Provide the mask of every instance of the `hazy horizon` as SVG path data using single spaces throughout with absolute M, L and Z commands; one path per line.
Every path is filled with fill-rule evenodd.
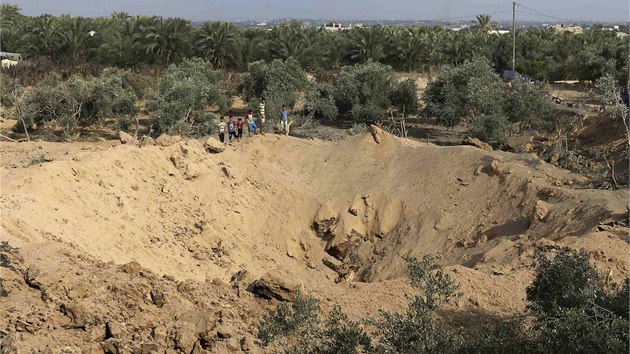
M 154 15 L 166 17 L 182 17 L 192 21 L 221 20 L 227 21 L 268 20 L 287 18 L 306 19 L 373 20 L 437 20 L 462 16 L 469 17 L 477 14 L 491 13 L 494 20 L 511 20 L 511 1 L 495 1 L 471 0 L 463 1 L 447 0 L 438 2 L 423 0 L 391 0 L 386 2 L 370 0 L 310 0 L 297 3 L 290 0 L 267 1 L 263 0 L 186 0 L 177 2 L 164 0 L 137 0 L 133 1 L 115 0 L 104 1 L 100 0 L 58 0 L 52 1 L 30 0 L 14 0 L 5 3 L 17 4 L 25 15 L 36 16 L 46 12 L 55 15 L 68 14 L 77 16 L 96 17 L 108 16 L 117 11 L 127 12 L 132 15 Z M 598 2 L 579 0 L 559 0 L 551 2 L 547 0 L 527 0 L 517 11 L 517 20 L 523 21 L 558 22 L 574 21 L 627 22 L 630 16 L 627 0 L 602 0 Z

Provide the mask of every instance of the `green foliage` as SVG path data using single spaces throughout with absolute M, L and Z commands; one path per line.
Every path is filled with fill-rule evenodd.
M 43 163 L 47 161 L 46 159 L 45 152 L 42 151 L 32 156 L 28 164 L 29 166 L 38 165 Z
M 352 128 L 349 129 L 349 134 L 352 135 L 357 135 L 366 133 L 368 130 L 368 126 L 364 123 L 358 123 L 354 122 Z
M 424 113 L 428 116 L 435 117 L 438 123 L 452 128 L 459 123 L 468 121 L 480 114 L 497 114 L 503 105 L 505 95 L 502 82 L 498 76 L 492 72 L 488 61 L 482 58 L 477 59 L 457 67 L 445 67 L 434 81 L 428 86 L 423 95 L 423 99 L 425 103 Z
M 298 290 L 290 303 L 284 302 L 279 305 L 276 310 L 267 312 L 263 317 L 258 328 L 258 338 L 261 342 L 265 346 L 281 338 L 292 337 L 300 342 L 307 341 L 312 338 L 316 329 L 320 322 L 319 314 L 320 310 L 318 303 L 314 298 L 303 295 L 301 289 Z
M 138 113 L 135 104 L 137 97 L 133 91 L 124 87 L 123 78 L 108 71 L 103 76 L 94 78 L 85 78 L 79 75 L 74 75 L 63 81 L 54 73 L 49 75 L 41 82 L 22 96 L 19 103 L 20 108 L 19 113 L 28 128 L 38 127 L 50 122 L 56 122 L 61 126 L 66 136 L 71 136 L 80 127 L 87 127 L 110 117 L 118 117 Z M 21 132 L 22 125 L 19 121 L 13 129 Z
M 60 77 L 53 73 L 48 75 L 42 82 L 24 94 L 20 99 L 19 105 L 21 108 L 19 114 L 28 129 L 35 127 L 39 127 L 48 122 L 51 122 L 64 117 L 72 116 L 74 114 L 73 107 L 73 103 L 68 93 L 61 90 Z M 20 132 L 23 128 L 21 124 L 16 124 L 13 129 Z
M 157 90 L 149 95 L 146 104 L 146 108 L 155 121 L 155 128 L 157 133 L 163 133 L 189 135 L 203 135 L 211 133 L 213 126 L 214 114 L 206 112 L 209 105 L 218 105 L 221 110 L 226 110 L 231 100 L 225 94 L 221 86 L 221 74 L 213 69 L 209 64 L 200 60 L 184 60 L 180 65 L 173 64 L 166 69 L 158 84 Z
M 354 321 L 350 320 L 342 311 L 340 307 L 335 306 L 330 313 L 328 318 L 325 322 L 323 330 L 319 336 L 317 345 L 308 351 L 308 353 L 327 354 L 343 354 L 368 353 L 373 350 L 370 336 Z
M 602 296 L 603 282 L 598 272 L 590 265 L 588 254 L 567 249 L 563 249 L 558 252 L 553 260 L 549 259 L 541 252 L 536 253 L 534 262 L 537 272 L 537 276 L 527 290 L 527 297 L 531 304 L 531 310 L 545 314 L 552 315 L 564 308 L 584 307 L 591 300 Z
M 313 84 L 306 94 L 304 111 L 307 115 L 311 115 L 315 118 L 319 120 L 331 121 L 336 119 L 338 115 L 338 111 L 333 96 L 334 88 L 331 84 L 325 83 Z
M 264 347 L 276 341 L 285 346 L 285 353 L 338 354 L 345 354 L 364 353 L 372 351 L 371 337 L 356 322 L 349 319 L 338 306 L 334 307 L 323 323 L 320 318 L 320 308 L 315 298 L 304 296 L 299 289 L 292 299 L 291 303 L 283 303 L 278 306 L 275 311 L 270 310 L 262 319 L 258 328 L 258 338 Z
M 620 97 L 621 89 L 617 84 L 615 77 L 611 74 L 606 74 L 596 81 L 596 91 L 602 95 L 602 102 L 605 108 L 605 113 L 610 119 L 619 120 L 623 123 L 627 139 L 630 141 L 630 124 L 629 119 L 630 117 L 628 107 L 624 105 Z
M 419 291 L 410 302 L 405 313 L 396 313 L 385 311 L 381 311 L 381 318 L 377 321 L 379 350 L 386 353 L 413 353 L 436 352 L 452 352 L 462 340 L 459 336 L 445 327 L 436 317 L 435 309 L 440 305 L 448 302 L 454 297 L 459 296 L 458 285 L 436 265 L 435 259 L 426 255 L 421 261 L 411 258 L 407 259 L 408 272 L 411 285 Z
M 410 78 L 395 84 L 390 94 L 390 99 L 393 105 L 399 112 L 404 113 L 405 116 L 414 114 L 419 110 L 419 106 L 416 81 Z
M 306 74 L 297 61 L 289 57 L 286 61 L 274 60 L 268 64 L 259 61 L 249 64 L 247 73 L 243 79 L 242 84 L 241 91 L 244 98 L 251 106 L 255 106 L 259 103 L 260 99 L 264 97 L 266 102 L 266 113 L 268 116 L 279 115 L 283 104 L 292 109 L 297 101 L 298 93 L 306 88 L 307 84 Z
M 365 64 L 343 67 L 336 79 L 334 94 L 335 103 L 340 114 L 347 115 L 351 113 L 354 120 L 358 121 L 373 122 L 382 118 L 391 105 L 390 94 L 395 83 L 392 68 L 388 66 L 374 62 L 369 62 Z
M 630 349 L 628 345 L 630 338 L 628 331 L 629 323 L 628 300 L 628 278 L 622 286 L 613 284 L 610 290 L 606 290 L 602 277 L 589 262 L 588 253 L 564 248 L 557 251 L 553 259 L 546 257 L 542 252 L 538 252 L 535 257 L 536 277 L 527 290 L 527 297 L 530 302 L 529 307 L 536 319 L 538 329 L 531 334 L 540 348 L 552 352 L 591 352 L 603 353 L 626 352 Z
M 508 92 L 507 101 L 505 105 L 505 111 L 510 122 L 519 122 L 529 126 L 535 126 L 547 119 L 552 109 L 552 105 L 548 94 L 542 86 L 528 83 L 515 79 L 512 83 L 512 89 Z
M 123 131 L 128 132 L 131 130 L 133 122 L 131 118 L 128 116 L 121 116 L 117 118 L 115 127 L 117 131 Z
M 491 144 L 497 145 L 505 142 L 508 123 L 507 119 L 503 116 L 498 114 L 482 114 L 475 117 L 471 122 L 469 126 L 468 133 L 471 137 L 474 137 Z
M 15 102 L 14 92 L 20 88 L 16 80 L 9 76 L 3 73 L 0 73 L 0 105 L 8 108 L 13 106 Z
M 504 143 L 509 124 L 516 123 L 521 127 L 547 127 L 550 121 L 548 116 L 551 111 L 551 105 L 548 93 L 541 86 L 529 83 L 516 79 L 511 82 L 511 89 L 493 72 L 488 61 L 481 57 L 458 67 L 447 67 L 442 70 L 436 80 L 428 86 L 423 96 L 425 104 L 424 114 L 430 117 L 435 117 L 438 123 L 450 127 L 463 123 L 468 124 L 468 134 L 492 144 L 500 144 Z

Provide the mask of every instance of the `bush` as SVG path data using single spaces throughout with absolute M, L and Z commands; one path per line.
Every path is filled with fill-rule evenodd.
M 373 122 L 382 118 L 387 114 L 385 113 L 391 106 L 390 95 L 395 85 L 392 68 L 383 64 L 372 62 L 364 64 L 343 67 L 336 79 L 334 87 L 334 100 L 339 113 L 343 115 L 351 115 L 353 119 L 358 121 Z
M 320 309 L 318 303 L 314 298 L 303 295 L 299 288 L 290 303 L 282 302 L 275 311 L 269 311 L 265 314 L 260 323 L 258 329 L 258 338 L 261 342 L 265 346 L 281 338 L 293 337 L 300 341 L 306 340 L 312 336 L 320 321 L 319 317 Z
M 583 251 L 578 252 L 567 248 L 559 249 L 552 260 L 539 251 L 535 257 L 536 277 L 527 290 L 527 298 L 530 302 L 529 308 L 536 318 L 538 330 L 532 333 L 539 348 L 551 352 L 584 352 L 601 353 L 628 352 L 629 346 L 628 280 L 621 286 L 613 284 L 610 291 L 606 291 L 602 277 L 589 262 L 588 254 Z
M 445 327 L 438 321 L 435 311 L 438 306 L 449 302 L 451 298 L 459 296 L 458 285 L 436 265 L 435 259 L 426 255 L 421 261 L 410 257 L 407 261 L 409 278 L 412 286 L 419 291 L 410 302 L 406 312 L 402 313 L 381 312 L 381 317 L 376 323 L 378 330 L 378 341 L 380 350 L 387 353 L 454 352 L 461 340 L 459 336 Z
M 519 122 L 527 127 L 540 127 L 541 123 L 546 121 L 552 109 L 552 104 L 549 95 L 542 86 L 528 83 L 515 79 L 512 83 L 512 89 L 508 92 L 507 99 L 505 106 L 505 111 L 509 121 L 515 123 Z
M 383 108 L 378 106 L 371 103 L 365 105 L 357 103 L 352 107 L 351 114 L 352 117 L 355 122 L 368 123 L 372 123 L 380 120 L 387 116 L 387 111 Z
M 483 114 L 473 118 L 469 126 L 468 133 L 471 137 L 474 137 L 493 145 L 504 144 L 506 137 L 506 132 L 508 124 L 509 123 L 505 117 L 499 114 L 491 114 L 489 115 Z
M 368 126 L 364 123 L 358 123 L 354 122 L 352 128 L 349 129 L 349 134 L 352 135 L 357 135 L 367 133 L 368 129 Z
M 436 118 L 438 123 L 449 127 L 453 127 L 462 122 L 468 122 L 474 117 L 481 114 L 498 114 L 504 104 L 504 95 L 503 85 L 498 75 L 492 72 L 489 62 L 485 59 L 476 59 L 457 67 L 445 67 L 434 81 L 428 86 L 423 95 L 423 99 L 425 103 L 424 114 Z
M 527 290 L 527 299 L 531 302 L 530 309 L 538 313 L 552 315 L 564 308 L 584 307 L 591 300 L 602 296 L 603 282 L 598 272 L 590 265 L 588 254 L 567 249 L 562 249 L 556 254 L 555 258 L 549 259 L 540 251 L 536 253 L 534 260 L 537 274 L 535 279 Z
M 244 98 L 251 106 L 256 108 L 261 98 L 265 97 L 266 107 L 266 112 L 269 117 L 280 114 L 282 104 L 286 105 L 292 110 L 298 98 L 298 93 L 306 88 L 307 84 L 306 72 L 302 69 L 300 65 L 296 60 L 290 58 L 285 61 L 277 59 L 268 64 L 261 61 L 251 63 L 248 67 L 247 73 L 243 79 L 241 86 L 241 91 Z
M 0 105 L 8 108 L 13 107 L 15 101 L 14 94 L 15 90 L 19 88 L 17 81 L 9 76 L 4 74 L 5 73 L 0 73 Z
M 108 117 L 118 117 L 136 114 L 137 110 L 135 104 L 137 98 L 133 91 L 125 88 L 121 77 L 112 75 L 94 78 L 85 78 L 79 75 L 73 75 L 63 82 L 57 74 L 50 74 L 31 90 L 22 96 L 19 103 L 20 107 L 20 114 L 28 129 L 41 126 L 50 122 L 56 122 L 61 126 L 66 136 L 73 135 L 78 127 L 88 127 Z M 23 130 L 22 123 L 17 123 L 13 130 L 19 131 Z
M 320 308 L 315 298 L 304 296 L 299 289 L 290 303 L 281 303 L 275 311 L 269 311 L 260 322 L 258 330 L 258 337 L 264 347 L 278 340 L 285 349 L 285 353 L 342 354 L 364 353 L 372 351 L 371 338 L 358 324 L 347 317 L 336 305 L 323 323 L 320 319 Z
M 394 84 L 392 92 L 390 94 L 390 99 L 393 105 L 399 112 L 405 116 L 414 114 L 419 110 L 419 106 L 416 81 L 413 79 L 407 79 L 405 80 Z
M 210 134 L 214 126 L 215 115 L 207 112 L 208 105 L 218 105 L 221 111 L 225 111 L 229 107 L 230 99 L 225 94 L 221 87 L 221 74 L 213 70 L 210 64 L 199 60 L 184 60 L 180 65 L 173 64 L 167 68 L 159 82 L 157 91 L 150 93 L 146 103 L 146 108 L 155 121 L 154 126 L 157 134 L 163 133 L 189 135 L 203 135 Z
M 117 68 L 105 68 L 100 76 L 105 77 L 115 77 L 121 79 L 123 88 L 133 91 L 138 99 L 144 98 L 144 97 L 148 90 L 153 84 L 154 80 L 149 76 L 138 73 L 133 72 L 129 70 L 125 70 Z
M 334 89 L 331 84 L 323 83 L 312 85 L 306 94 L 304 111 L 307 116 L 312 116 L 316 119 L 321 120 L 331 121 L 336 119 L 338 115 L 338 111 L 334 100 L 333 93 Z

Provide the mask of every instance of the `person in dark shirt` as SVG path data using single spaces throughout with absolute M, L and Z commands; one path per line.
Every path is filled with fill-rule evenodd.
M 239 117 L 237 123 L 237 137 L 236 135 L 237 141 L 239 141 L 242 139 L 243 133 L 243 122 L 241 117 Z
M 229 141 L 231 144 L 232 140 L 232 136 L 233 137 L 238 140 L 237 133 L 236 123 L 233 119 L 233 116 L 230 116 L 227 124 L 228 128 Z

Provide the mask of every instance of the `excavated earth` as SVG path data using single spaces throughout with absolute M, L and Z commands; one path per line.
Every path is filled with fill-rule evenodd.
M 156 145 L 110 144 L 1 143 L 0 306 L 0 338 L 2 351 L 24 353 L 43 351 L 48 353 L 265 352 L 255 340 L 257 323 L 267 307 L 289 298 L 297 287 L 318 299 L 325 310 L 339 304 L 353 319 L 376 316 L 379 309 L 404 310 L 409 289 L 405 276 L 405 258 L 435 254 L 461 287 L 463 296 L 441 313 L 444 318 L 463 326 L 494 316 L 514 314 L 525 308 L 525 289 L 532 279 L 531 259 L 536 248 L 548 252 L 563 246 L 586 249 L 597 268 L 616 281 L 628 276 L 627 192 L 579 189 L 582 178 L 541 161 L 534 155 L 488 151 L 470 146 L 442 147 L 394 137 L 374 127 L 370 132 L 336 143 L 274 135 L 256 136 L 226 148 L 173 137 L 161 137 Z M 35 148 L 47 153 L 48 161 L 30 166 L 18 161 Z

